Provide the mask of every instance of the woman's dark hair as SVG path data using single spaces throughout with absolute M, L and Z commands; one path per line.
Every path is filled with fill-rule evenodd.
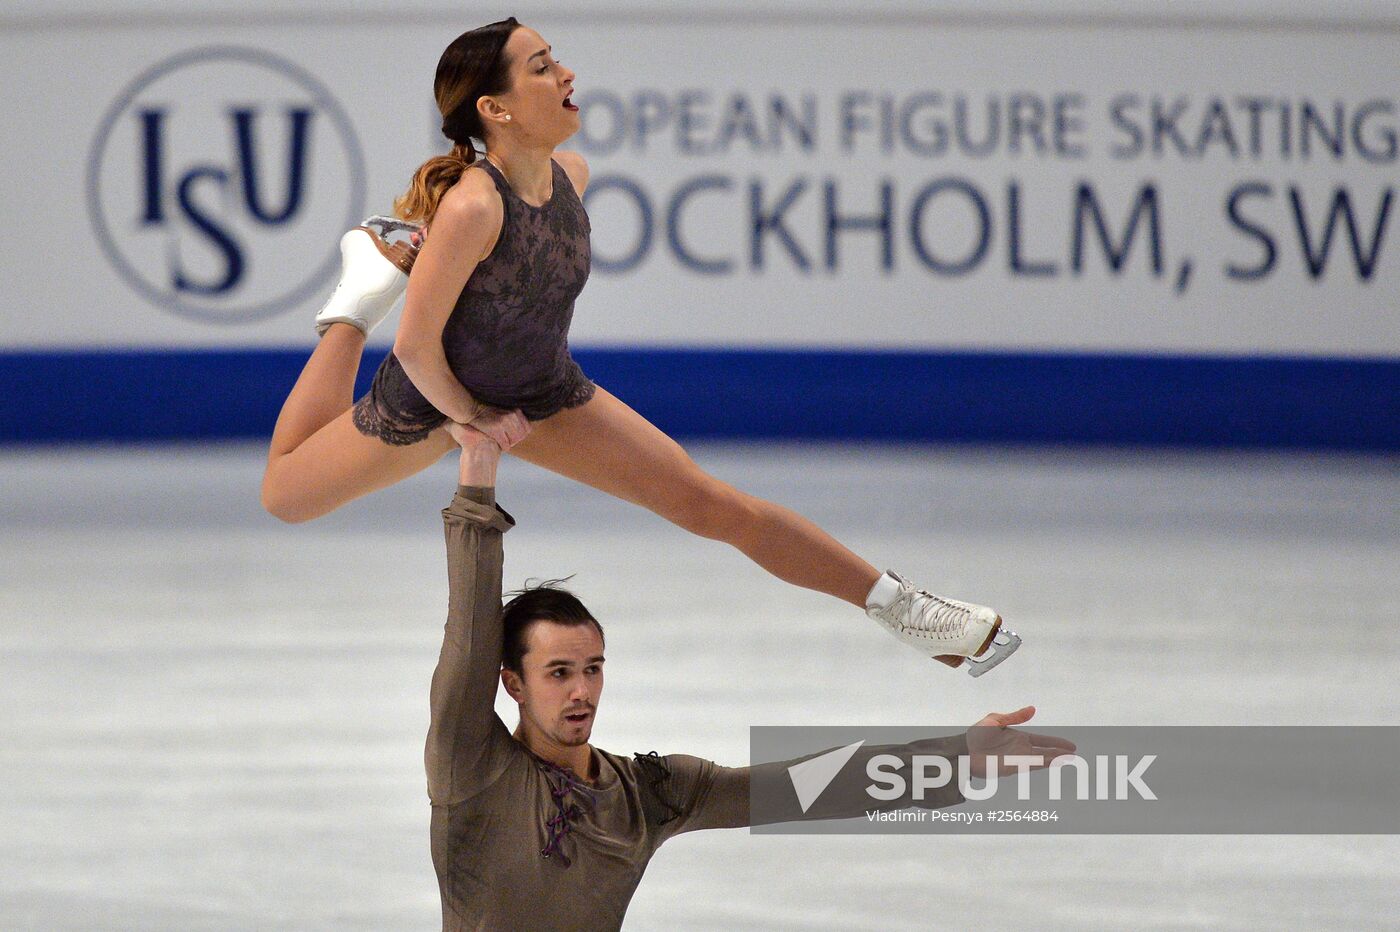
M 432 157 L 417 170 L 408 191 L 394 202 L 400 219 L 424 223 L 431 221 L 442 195 L 455 184 L 477 155 L 474 140 L 485 142 L 485 130 L 476 106 L 480 98 L 510 90 L 509 62 L 503 51 L 511 34 L 521 25 L 514 17 L 466 32 L 453 41 L 442 54 L 435 73 L 434 96 L 443 118 L 442 132 L 454 145 L 449 155 Z
M 503 606 L 503 641 L 502 666 L 519 675 L 523 675 L 523 659 L 528 647 L 528 631 L 533 624 L 540 621 L 548 621 L 567 626 L 593 625 L 600 638 L 604 639 L 603 628 L 575 595 L 560 586 L 568 580 L 548 580 L 508 594 L 512 598 Z

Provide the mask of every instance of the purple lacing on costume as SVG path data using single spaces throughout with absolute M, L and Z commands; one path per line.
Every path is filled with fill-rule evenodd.
M 591 809 L 596 801 L 593 792 L 570 771 L 543 760 L 536 760 L 545 773 L 559 778 L 559 783 L 549 779 L 550 793 L 558 811 L 545 823 L 549 834 L 547 843 L 540 853 L 547 859 L 556 855 L 566 868 L 573 863 L 562 848 L 563 839 L 571 832 L 574 821 L 582 815 L 582 811 L 576 803 L 564 803 L 569 792 L 576 792 Z
M 669 794 L 672 771 L 669 762 L 654 750 L 646 754 L 636 753 L 634 757 L 639 769 L 646 778 L 648 792 L 643 795 L 643 805 L 649 820 L 659 826 L 664 825 L 680 816 L 682 811 L 671 799 Z

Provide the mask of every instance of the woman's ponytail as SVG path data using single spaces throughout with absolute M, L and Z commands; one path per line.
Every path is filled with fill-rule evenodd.
M 396 199 L 394 205 L 397 217 L 408 222 L 428 223 L 432 220 L 442 197 L 461 177 L 466 170 L 477 158 L 474 147 L 469 139 L 465 144 L 454 145 L 450 153 L 429 159 L 417 170 L 406 193 Z

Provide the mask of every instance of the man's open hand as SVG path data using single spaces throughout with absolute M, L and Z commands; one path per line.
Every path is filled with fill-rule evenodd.
M 1018 768 L 1005 763 L 1006 756 L 1023 755 L 1041 757 L 1041 763 L 1029 769 L 1041 769 L 1046 767 L 1056 758 L 1072 754 L 1077 749 L 1073 742 L 1063 738 L 1022 731 L 1012 727 L 1029 721 L 1036 713 L 1033 705 L 1008 713 L 991 713 L 980 720 L 967 732 L 967 738 L 972 775 L 981 778 L 987 776 L 989 759 L 995 756 L 998 775 L 1016 772 Z

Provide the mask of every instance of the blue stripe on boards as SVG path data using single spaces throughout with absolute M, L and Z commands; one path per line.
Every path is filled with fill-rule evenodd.
M 1204 447 L 1400 450 L 1400 360 L 1008 353 L 613 348 L 574 350 L 588 374 L 668 432 L 681 437 L 1105 444 Z M 239 350 L 0 352 L 0 442 L 134 441 L 266 438 L 308 354 L 306 349 L 243 349 Z M 363 391 L 384 352 L 371 351 L 361 369 L 358 391 Z

